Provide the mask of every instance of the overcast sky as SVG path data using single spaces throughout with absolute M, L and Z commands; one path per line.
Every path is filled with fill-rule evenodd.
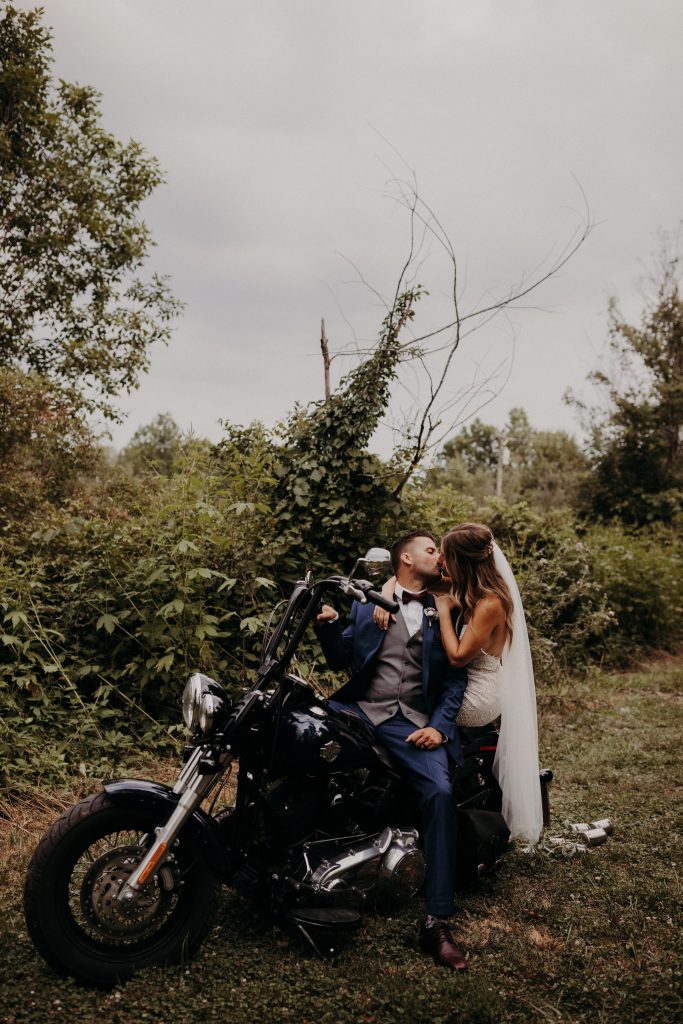
M 516 355 L 507 387 L 480 415 L 501 424 L 511 406 L 524 405 L 536 427 L 578 430 L 574 415 L 561 401 L 567 386 L 590 394 L 583 381 L 605 343 L 607 298 L 616 293 L 625 312 L 636 319 L 642 303 L 638 280 L 660 229 L 673 230 L 680 223 L 683 141 L 680 127 L 683 7 L 677 0 L 231 0 L 43 0 L 47 22 L 53 27 L 56 74 L 101 90 L 104 125 L 121 138 L 134 137 L 160 160 L 167 179 L 143 210 L 157 244 L 150 267 L 170 274 L 175 293 L 188 304 L 170 345 L 153 351 L 151 370 L 135 394 L 122 400 L 128 420 L 113 436 L 121 447 L 137 426 L 168 410 L 181 426 L 217 439 L 220 420 L 276 422 L 297 401 L 310 401 L 323 393 L 318 324 L 323 315 L 333 348 L 374 337 L 383 313 L 378 299 L 358 282 L 350 260 L 379 293 L 391 293 L 408 247 L 409 218 L 392 199 L 391 179 L 414 169 L 422 195 L 444 224 L 458 256 L 466 310 L 550 262 L 581 224 L 584 190 L 597 226 L 569 266 L 534 298 L 534 306 L 490 324 L 467 340 L 454 364 L 450 386 L 454 393 L 510 356 L 515 331 Z M 432 244 L 417 279 L 433 294 L 422 302 L 420 326 L 433 326 L 446 311 L 447 265 Z M 405 394 L 397 392 L 395 412 L 410 408 Z M 334 374 L 351 363 L 336 360 Z

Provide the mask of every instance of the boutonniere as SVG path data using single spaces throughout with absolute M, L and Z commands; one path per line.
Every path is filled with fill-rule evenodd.
M 438 620 L 439 616 L 438 612 L 436 608 L 431 606 L 424 607 L 424 615 L 427 617 L 430 627 L 433 626 L 435 620 Z

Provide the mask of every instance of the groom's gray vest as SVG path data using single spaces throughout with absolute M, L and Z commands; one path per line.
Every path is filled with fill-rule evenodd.
M 422 626 L 411 638 L 402 614 L 398 612 L 395 623 L 391 623 L 376 658 L 372 681 L 358 704 L 375 726 L 391 718 L 400 710 L 403 716 L 419 728 L 424 728 L 428 721 L 422 687 Z

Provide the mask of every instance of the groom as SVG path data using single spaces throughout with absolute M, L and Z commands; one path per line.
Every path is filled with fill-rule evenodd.
M 395 598 L 401 608 L 385 632 L 375 625 L 372 605 L 353 604 L 348 627 L 343 632 L 336 610 L 326 605 L 316 619 L 316 629 L 328 666 L 335 670 L 353 667 L 352 679 L 338 690 L 328 704 L 356 713 L 374 728 L 378 741 L 406 767 L 420 802 L 426 869 L 425 891 L 427 915 L 421 925 L 421 946 L 441 964 L 453 970 L 466 969 L 465 959 L 455 946 L 445 919 L 453 913 L 456 852 L 456 810 L 448 775 L 448 757 L 462 765 L 462 753 L 455 721 L 467 683 L 466 670 L 451 668 L 441 643 L 437 620 L 423 614 L 435 605 L 426 588 L 441 579 L 441 556 L 434 536 L 424 529 L 400 536 L 391 549 L 392 564 L 397 581 Z

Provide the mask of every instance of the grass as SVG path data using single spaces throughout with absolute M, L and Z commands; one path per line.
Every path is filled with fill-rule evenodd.
M 415 929 L 423 908 L 417 899 L 391 917 L 368 917 L 361 931 L 328 961 L 319 961 L 293 934 L 255 918 L 252 907 L 228 889 L 219 893 L 217 924 L 194 962 L 170 968 L 149 970 L 109 993 L 82 988 L 53 974 L 34 952 L 23 926 L 19 882 L 36 839 L 61 808 L 80 794 L 35 793 L 32 798 L 0 805 L 0 965 L 0 1023 L 68 1022 L 72 1024 L 189 1024 L 198 1020 L 234 1024 L 268 1021 L 319 1024 L 492 1024 L 499 1021 L 667 1024 L 683 1017 L 680 995 L 680 833 L 676 833 L 676 779 L 680 774 L 681 697 L 683 662 L 670 658 L 629 674 L 596 674 L 540 693 L 542 763 L 554 768 L 551 835 L 566 834 L 562 823 L 612 817 L 616 830 L 608 843 L 576 858 L 512 851 L 498 873 L 476 892 L 462 896 L 454 930 L 469 959 L 469 973 L 459 977 L 435 966 L 418 952 Z

